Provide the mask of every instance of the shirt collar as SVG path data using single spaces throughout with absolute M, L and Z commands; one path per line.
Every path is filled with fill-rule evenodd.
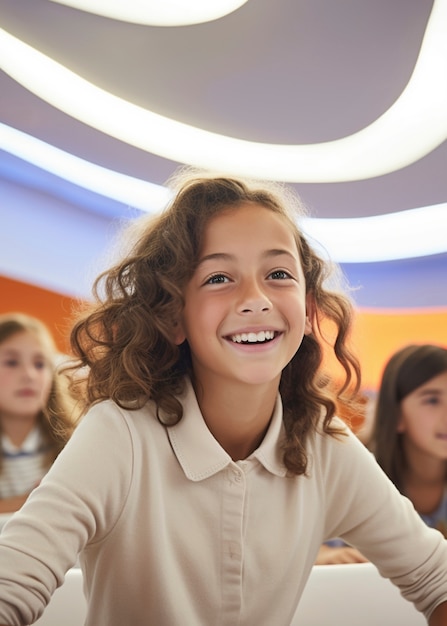
M 199 481 L 209 477 L 223 469 L 233 462 L 230 456 L 220 445 L 210 432 L 203 418 L 191 383 L 188 379 L 183 393 L 179 399 L 183 406 L 183 418 L 175 425 L 167 428 L 169 438 L 175 454 L 187 478 L 193 481 Z M 279 395 L 278 396 L 273 415 L 267 432 L 258 449 L 253 452 L 246 460 L 247 462 L 254 459 L 261 463 L 269 472 L 279 476 L 285 476 L 287 470 L 282 461 L 282 455 L 279 443 L 284 434 L 282 418 L 282 405 Z
M 43 440 L 40 429 L 37 426 L 32 429 L 23 442 L 19 447 L 14 445 L 6 434 L 3 434 L 1 440 L 1 446 L 4 453 L 12 454 L 23 453 L 29 453 L 34 452 L 41 447 Z

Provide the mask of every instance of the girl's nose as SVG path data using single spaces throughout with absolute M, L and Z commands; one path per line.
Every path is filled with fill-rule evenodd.
M 243 289 L 241 291 L 241 295 L 238 308 L 241 313 L 257 313 L 270 311 L 272 307 L 272 303 L 261 286 L 255 281 L 250 281 L 250 283 L 244 285 Z
M 22 369 L 22 376 L 27 379 L 30 379 L 34 378 L 37 372 L 36 367 L 32 364 L 23 364 Z

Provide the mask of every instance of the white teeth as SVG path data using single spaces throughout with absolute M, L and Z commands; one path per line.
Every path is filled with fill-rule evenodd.
M 244 333 L 233 335 L 231 338 L 233 342 L 240 343 L 250 343 L 265 342 L 266 340 L 270 340 L 274 338 L 274 331 L 261 331 L 257 333 L 252 332 L 248 333 Z

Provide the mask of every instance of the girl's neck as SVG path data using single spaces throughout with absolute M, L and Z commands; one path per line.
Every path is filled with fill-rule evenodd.
M 419 476 L 415 481 L 413 476 L 405 481 L 405 494 L 412 502 L 416 510 L 421 514 L 429 515 L 437 510 L 444 496 L 446 485 L 445 477 L 441 477 L 436 480 L 429 481 L 425 477 L 420 480 Z
M 447 464 L 444 460 L 435 458 L 415 450 L 407 447 L 406 451 L 407 463 L 407 467 L 404 477 L 404 487 L 405 493 L 413 503 L 416 510 L 421 514 L 430 514 L 437 509 L 444 495 L 445 488 L 447 483 Z
M 431 485 L 438 485 L 446 482 L 447 470 L 447 461 L 441 458 L 438 458 L 419 449 L 406 439 L 403 439 L 403 447 L 406 460 L 405 482 L 416 487 L 428 487 Z
M 405 479 L 407 484 L 411 484 L 416 487 L 424 488 L 439 485 L 446 483 L 446 463 L 442 463 L 432 467 L 428 466 L 424 468 L 415 467 L 407 470 Z
M 277 396 L 277 387 L 273 385 L 262 388 L 244 385 L 235 385 L 230 388 L 220 385 L 213 389 L 207 386 L 206 390 L 198 384 L 193 382 L 200 409 L 209 430 L 234 461 L 245 459 L 260 445 L 268 428 L 273 412 Z
M 24 442 L 37 423 L 37 417 L 18 418 L 17 416 L 12 416 L 10 417 L 2 415 L 0 419 L 1 429 L 2 434 L 5 434 L 14 446 L 20 447 Z

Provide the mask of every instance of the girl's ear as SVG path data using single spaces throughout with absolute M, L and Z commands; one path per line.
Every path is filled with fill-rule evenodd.
M 185 331 L 184 331 L 182 322 L 181 321 L 179 322 L 175 322 L 173 328 L 173 334 L 174 342 L 176 345 L 180 345 L 185 341 L 186 337 Z
M 311 334 L 313 330 L 313 323 L 315 319 L 315 314 L 316 308 L 315 301 L 313 295 L 309 293 L 306 297 L 306 310 L 305 327 L 304 334 L 307 335 Z

